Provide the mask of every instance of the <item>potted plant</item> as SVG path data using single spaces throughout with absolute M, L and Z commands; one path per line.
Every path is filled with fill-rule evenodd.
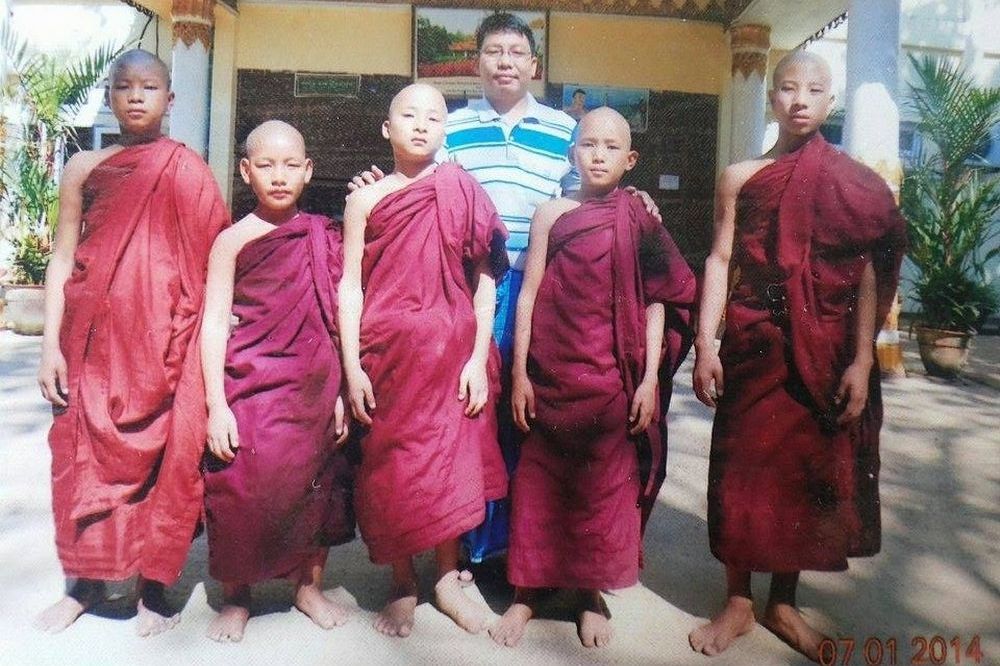
M 916 329 L 921 358 L 929 375 L 956 376 L 965 365 L 973 336 L 987 317 L 998 310 L 998 296 L 986 270 L 986 263 L 1000 252 L 995 240 L 998 232 L 997 214 L 1000 210 L 1000 177 L 984 168 L 980 150 L 989 140 L 991 130 L 1000 125 L 1000 88 L 978 87 L 960 67 L 945 59 L 909 57 L 917 78 L 910 88 L 910 102 L 918 118 L 917 131 L 929 145 L 906 170 L 900 193 L 901 209 L 908 222 L 909 258 L 918 273 L 913 282 L 915 297 L 920 307 Z
M 10 67 L 10 79 L 2 82 L 3 92 L 15 110 L 13 121 L 5 120 L 0 128 L 0 192 L 4 202 L 0 210 L 0 232 L 11 249 L 9 283 L 3 286 L 7 326 L 22 334 L 41 334 L 44 317 L 44 282 L 58 211 L 58 178 L 67 141 L 75 139 L 72 123 L 93 88 L 104 77 L 104 71 L 122 49 L 107 45 L 72 61 L 64 62 L 52 56 L 34 51 L 14 33 L 7 21 L 0 31 L 3 55 Z

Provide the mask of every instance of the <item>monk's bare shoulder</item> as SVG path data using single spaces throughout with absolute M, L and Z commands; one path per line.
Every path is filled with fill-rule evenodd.
M 735 198 L 739 193 L 744 185 L 759 171 L 773 163 L 774 159 L 765 157 L 739 162 L 726 167 L 719 179 L 719 189 L 721 194 Z
M 547 200 L 537 206 L 532 223 L 533 227 L 538 226 L 546 229 L 552 226 L 558 218 L 567 212 L 578 207 L 581 203 L 569 198 L 563 197 L 557 199 Z
M 122 149 L 119 145 L 113 145 L 101 149 L 85 151 L 79 151 L 69 158 L 64 166 L 61 178 L 65 186 L 77 188 L 81 187 L 95 167 Z
M 219 259 L 225 259 L 234 260 L 236 256 L 244 246 L 274 229 L 274 225 L 270 224 L 252 214 L 246 216 L 236 223 L 220 232 L 213 243 L 212 254 Z
M 401 188 L 400 182 L 393 175 L 389 175 L 374 183 L 351 192 L 346 199 L 347 206 L 354 212 L 362 216 L 366 219 L 375 206 L 387 195 Z

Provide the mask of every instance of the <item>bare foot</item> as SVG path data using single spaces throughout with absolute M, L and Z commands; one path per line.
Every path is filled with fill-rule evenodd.
M 326 597 L 319 588 L 313 585 L 300 585 L 296 591 L 295 606 L 321 628 L 330 629 L 345 624 L 349 618 L 349 610 L 335 603 Z
M 689 642 L 693 650 L 709 656 L 715 656 L 726 650 L 733 640 L 749 632 L 755 624 L 755 618 L 751 599 L 739 596 L 731 596 L 727 601 L 725 608 L 707 624 L 700 627 L 689 634 Z
M 761 623 L 791 647 L 813 661 L 819 662 L 819 646 L 827 637 L 811 627 L 805 622 L 797 608 L 788 604 L 777 603 L 768 605 Z
M 53 634 L 63 631 L 76 621 L 79 616 L 85 612 L 87 607 L 76 599 L 70 596 L 65 596 L 38 615 L 33 622 L 33 626 L 40 631 Z
M 436 604 L 440 610 L 451 618 L 454 622 L 467 631 L 474 634 L 479 633 L 485 628 L 487 619 L 489 615 L 488 609 L 467 597 L 463 591 L 463 587 L 459 572 L 452 570 L 444 575 L 435 585 L 435 598 Z
M 164 616 L 147 608 L 141 599 L 137 605 L 137 617 L 136 632 L 138 636 L 143 637 L 153 636 L 173 628 L 180 622 L 180 612 L 176 613 L 170 616 Z
M 609 613 L 599 591 L 593 590 L 583 592 L 582 604 L 578 618 L 578 634 L 584 647 L 605 647 L 610 643 L 614 633 L 609 618 Z
M 470 586 L 474 584 L 474 575 L 470 570 L 466 569 L 462 569 L 459 573 L 458 579 L 461 586 L 466 587 Z
M 527 622 L 531 619 L 533 612 L 530 606 L 526 604 L 514 602 L 503 615 L 489 630 L 489 634 L 497 644 L 512 647 L 516 646 L 523 636 Z
M 226 604 L 222 608 L 218 615 L 212 620 L 207 631 L 207 636 L 211 639 L 223 643 L 241 641 L 250 615 L 250 610 L 246 606 Z
M 385 635 L 405 638 L 411 634 L 414 622 L 415 607 L 417 603 L 416 587 L 407 587 L 394 590 L 385 606 L 380 612 L 373 623 L 376 630 Z

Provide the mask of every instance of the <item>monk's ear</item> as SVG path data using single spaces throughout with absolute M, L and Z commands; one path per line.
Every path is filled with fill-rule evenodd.
M 308 184 L 311 180 L 313 173 L 314 167 L 313 162 L 310 158 L 306 158 L 304 165 L 304 184 Z
M 169 111 L 172 109 L 173 104 L 175 100 L 175 94 L 173 90 L 168 92 L 167 101 L 167 105 L 166 110 Z
M 245 157 L 240 160 L 239 164 L 239 168 L 241 176 L 244 182 L 248 185 L 250 184 L 250 163 L 249 158 Z
M 390 138 L 389 127 L 389 121 L 387 118 L 382 124 L 382 134 L 383 138 L 388 139 Z
M 633 169 L 637 163 L 639 155 L 636 150 L 630 150 L 627 156 L 626 171 Z

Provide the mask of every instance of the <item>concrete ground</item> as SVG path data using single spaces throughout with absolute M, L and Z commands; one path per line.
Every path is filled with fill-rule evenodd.
M 219 646 L 203 636 L 220 598 L 220 588 L 207 577 L 205 537 L 196 540 L 182 580 L 171 595 L 184 612 L 178 628 L 147 640 L 136 637 L 126 598 L 104 606 L 55 637 L 33 631 L 31 618 L 62 593 L 62 580 L 53 542 L 46 436 L 50 415 L 34 384 L 40 340 L 1 332 L 0 347 L 0 665 L 231 664 L 626 664 L 773 665 L 802 663 L 795 653 L 759 625 L 722 656 L 710 659 L 690 652 L 686 634 L 719 608 L 725 590 L 721 567 L 708 552 L 705 494 L 711 415 L 690 393 L 690 361 L 680 370 L 673 408 L 668 479 L 646 536 L 647 562 L 640 585 L 607 596 L 617 634 L 611 647 L 586 651 L 576 639 L 574 625 L 556 605 L 549 618 L 531 622 L 520 648 L 497 648 L 486 636 L 465 635 L 427 602 L 418 606 L 415 634 L 405 640 L 381 637 L 369 625 L 387 589 L 385 574 L 370 565 L 360 540 L 332 551 L 326 579 L 331 594 L 356 606 L 356 615 L 348 625 L 325 633 L 290 606 L 291 590 L 281 582 L 263 585 L 243 643 Z M 1000 365 L 1000 338 L 983 336 L 977 340 L 971 379 L 950 382 L 924 377 L 919 371 L 885 384 L 886 420 L 882 443 L 883 550 L 877 557 L 853 561 L 848 573 L 804 573 L 798 600 L 809 621 L 842 640 L 836 664 L 866 664 L 862 649 L 869 638 L 869 663 L 913 663 L 921 641 L 941 637 L 936 653 L 923 655 L 926 663 L 975 663 L 964 651 L 979 636 L 985 663 L 1000 663 L 1000 436 L 1000 386 L 995 383 Z M 482 571 L 478 580 L 491 607 L 501 612 L 510 592 Z M 904 342 L 908 367 L 919 368 L 912 342 Z M 755 589 L 758 600 L 766 596 L 766 581 L 760 576 Z M 843 661 L 848 638 L 857 642 L 852 658 Z M 890 640 L 896 641 L 896 659 L 890 660 Z M 956 656 L 954 638 L 962 646 L 961 662 Z M 429 561 L 422 567 L 429 580 Z

